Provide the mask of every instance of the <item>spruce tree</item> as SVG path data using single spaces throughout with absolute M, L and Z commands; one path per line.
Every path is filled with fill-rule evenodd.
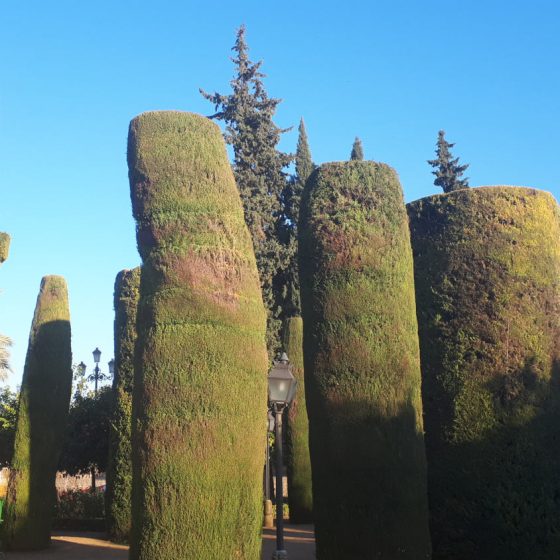
M 234 155 L 233 164 L 235 179 L 241 195 L 246 222 L 252 237 L 265 305 L 267 309 L 267 340 L 270 355 L 274 355 L 278 349 L 281 323 L 283 316 L 283 274 L 289 262 L 288 239 L 281 237 L 283 226 L 282 195 L 285 190 L 287 178 L 284 169 L 292 159 L 291 155 L 280 152 L 277 147 L 281 134 L 285 131 L 274 124 L 273 117 L 280 100 L 268 96 L 262 80 L 265 76 L 260 70 L 262 62 L 253 62 L 249 59 L 244 25 L 237 32 L 236 41 L 232 49 L 236 54 L 233 60 L 237 73 L 231 82 L 232 92 L 229 96 L 216 93 L 210 94 L 201 89 L 201 94 L 215 106 L 216 113 L 209 118 L 225 121 L 225 141 L 232 146 Z
M 460 179 L 460 178 L 469 166 L 468 164 L 463 165 L 459 165 L 459 158 L 453 158 L 450 149 L 456 144 L 445 141 L 445 130 L 439 130 L 436 151 L 437 159 L 427 161 L 436 170 L 431 172 L 436 176 L 434 184 L 442 188 L 445 193 L 446 193 L 469 187 L 468 178 Z
M 362 143 L 360 138 L 356 137 L 354 141 L 350 157 L 350 160 L 356 160 L 360 161 L 364 159 L 364 156 Z

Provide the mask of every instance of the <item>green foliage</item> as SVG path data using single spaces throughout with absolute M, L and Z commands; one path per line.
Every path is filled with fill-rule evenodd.
M 3 527 L 3 543 L 9 550 L 46 548 L 50 541 L 50 528 L 55 495 L 55 478 L 69 405 L 72 379 L 70 337 L 70 325 L 66 281 L 60 276 L 46 276 L 42 280 L 32 325 L 21 387 L 14 448 Z
M 12 343 L 11 339 L 4 335 L 0 334 L 0 381 L 6 381 L 11 370 L 10 365 L 10 353 L 9 348 L 11 347 Z
M 360 161 L 364 160 L 364 155 L 362 143 L 360 138 L 356 137 L 353 144 L 351 152 L 350 159 L 352 161 Z
M 130 123 L 128 152 L 129 174 L 139 250 L 143 260 L 138 311 L 133 408 L 133 511 L 131 550 L 132 560 L 173 560 L 187 556 L 201 560 L 225 559 L 254 560 L 260 559 L 262 512 L 262 475 L 265 438 L 267 359 L 265 341 L 266 318 L 251 240 L 220 129 L 209 120 L 190 113 L 154 112 L 140 115 Z
M 95 469 L 99 471 L 105 471 L 107 464 L 109 431 L 113 405 L 112 390 L 108 387 L 101 387 L 96 396 L 93 392 L 85 394 L 76 394 L 72 402 L 68 416 L 64 444 L 59 463 L 59 470 L 72 474 L 85 473 Z
M 140 283 L 140 267 L 122 271 L 116 277 L 114 302 L 115 312 L 115 373 L 113 383 L 113 407 L 109 443 L 109 458 L 107 472 L 107 530 L 112 540 L 121 541 L 127 540 L 130 532 L 131 516 L 132 460 L 131 440 L 132 420 L 132 393 L 134 374 L 134 351 L 136 339 L 136 320 Z
M 442 188 L 445 194 L 446 193 L 469 187 L 468 179 L 459 179 L 470 165 L 459 165 L 459 158 L 453 158 L 450 149 L 456 144 L 445 141 L 445 131 L 440 130 L 438 134 L 438 140 L 436 150 L 437 159 L 431 160 L 427 160 L 429 164 L 437 170 L 431 172 L 436 176 L 434 184 Z
M 105 517 L 105 511 L 104 506 L 105 500 L 102 492 L 97 492 L 93 493 L 89 491 L 77 490 L 69 490 L 59 495 L 56 502 L 54 519 L 96 519 Z
M 560 447 L 560 318 L 560 212 L 552 196 L 529 188 L 494 187 L 464 190 L 425 198 L 408 205 L 414 258 L 423 379 L 423 394 L 434 558 L 460 560 L 542 560 L 560 557 L 560 540 L 557 521 L 560 516 Z
M 309 430 L 306 406 L 303 355 L 303 325 L 301 317 L 293 317 L 286 320 L 283 336 L 283 348 L 289 358 L 293 368 L 293 373 L 298 383 L 296 395 L 287 412 L 286 433 L 286 457 L 290 519 L 292 523 L 311 523 L 313 503 L 310 459 L 309 452 Z
M 16 392 L 11 391 L 9 387 L 5 387 L 0 390 L 0 468 L 11 465 L 13 451 L 17 414 L 17 409 L 19 396 Z
M 238 31 L 234 47 L 236 74 L 231 83 L 233 92 L 229 95 L 209 94 L 200 89 L 202 95 L 214 105 L 217 112 L 211 118 L 221 120 L 226 124 L 225 139 L 233 148 L 234 157 L 233 166 L 235 178 L 242 200 L 246 222 L 252 237 L 264 302 L 268 312 L 267 327 L 267 342 L 270 356 L 274 356 L 278 350 L 282 320 L 284 315 L 285 271 L 289 265 L 290 255 L 282 210 L 282 195 L 286 187 L 287 178 L 284 169 L 292 161 L 292 156 L 281 152 L 277 148 L 281 134 L 286 131 L 274 125 L 273 118 L 280 100 L 268 97 L 262 79 L 265 75 L 260 72 L 261 62 L 254 63 L 249 60 L 244 25 Z
M 7 259 L 9 254 L 10 240 L 10 236 L 6 233 L 0 232 L 0 265 Z
M 321 165 L 311 176 L 304 191 L 300 224 L 300 264 L 304 334 L 304 361 L 313 481 L 314 516 L 317 540 L 317 557 L 323 560 L 380 558 L 417 560 L 430 557 L 426 480 L 426 466 L 423 437 L 419 358 L 411 253 L 407 220 L 401 189 L 396 173 L 388 165 L 372 162 L 354 161 Z
M 295 159 L 295 168 L 296 174 L 286 183 L 285 190 L 282 196 L 284 210 L 283 225 L 284 235 L 287 240 L 288 265 L 283 275 L 284 302 L 283 306 L 285 318 L 299 316 L 301 312 L 298 259 L 298 227 L 301 199 L 305 183 L 315 167 L 312 160 L 304 122 L 302 117 L 299 127 L 299 133 Z

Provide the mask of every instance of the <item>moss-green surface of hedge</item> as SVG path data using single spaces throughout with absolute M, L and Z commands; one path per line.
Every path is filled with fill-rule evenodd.
M 115 317 L 114 326 L 115 358 L 115 371 L 112 390 L 113 394 L 113 418 L 110 426 L 109 443 L 109 458 L 107 470 L 106 507 L 107 531 L 112 540 L 120 542 L 127 541 L 130 533 L 131 519 L 132 457 L 131 431 L 132 427 L 132 394 L 134 374 L 134 354 L 136 339 L 136 320 L 139 295 L 141 269 L 139 267 L 131 270 L 123 270 L 117 275 L 115 283 L 114 300 Z
M 55 477 L 63 440 L 70 399 L 72 382 L 70 322 L 66 281 L 60 276 L 45 276 L 42 281 L 33 319 L 21 387 L 13 457 L 2 527 L 3 544 L 10 550 L 29 550 L 46 548 L 50 542 L 51 523 L 55 499 Z
M 176 112 L 153 112 L 140 115 L 130 123 L 128 151 L 129 174 L 139 250 L 143 261 L 138 317 L 138 333 L 133 404 L 133 516 L 131 558 L 137 560 L 174 560 L 259 559 L 261 546 L 263 453 L 265 441 L 267 355 L 265 343 L 266 319 L 252 244 L 220 130 L 214 123 L 198 115 Z
M 288 496 L 290 521 L 297 524 L 304 523 L 311 523 L 313 506 L 312 491 L 311 466 L 309 452 L 309 431 L 305 395 L 305 388 L 303 354 L 303 323 L 301 317 L 286 318 L 283 329 L 283 348 L 289 358 L 292 368 L 292 372 L 298 383 L 296 394 L 287 412 L 286 433 L 286 460 L 288 483 Z
M 560 557 L 560 376 L 560 222 L 558 205 L 550 194 L 528 188 L 492 187 L 466 190 L 425 198 L 408 205 L 414 256 L 423 380 L 423 391 L 434 558 L 460 560 L 542 560 Z
M 383 164 L 363 161 L 323 164 L 308 180 L 303 198 L 300 225 L 300 268 L 304 333 L 304 356 L 307 406 L 309 414 L 315 524 L 318 560 L 363 559 L 422 559 L 430 557 L 426 484 L 426 464 L 423 437 L 418 340 L 409 231 L 400 183 L 394 170 Z
M 0 265 L 7 259 L 9 254 L 10 240 L 10 236 L 6 233 L 0 232 Z

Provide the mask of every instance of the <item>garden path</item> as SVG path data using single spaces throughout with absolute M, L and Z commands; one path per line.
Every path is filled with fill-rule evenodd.
M 20 552 L 0 553 L 0 559 L 13 560 L 128 560 L 128 547 L 115 544 L 101 538 L 99 533 L 57 532 L 53 537 L 51 546 L 48 550 L 33 552 Z M 285 530 L 285 545 L 290 560 L 315 560 L 315 545 L 313 527 L 309 525 L 286 525 Z M 275 529 L 263 529 L 263 539 L 262 560 L 270 560 L 275 549 Z

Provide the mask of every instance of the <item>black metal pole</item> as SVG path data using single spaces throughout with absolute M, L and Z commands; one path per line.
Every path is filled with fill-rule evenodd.
M 284 542 L 283 497 L 283 459 L 282 436 L 282 415 L 283 407 L 277 405 L 275 408 L 275 419 L 276 431 L 275 436 L 276 458 L 276 507 L 277 543 L 277 552 L 284 551 Z
M 95 383 L 94 392 L 95 396 L 97 396 L 98 388 L 99 370 L 99 368 L 97 364 L 96 363 L 95 371 L 95 375 L 94 379 Z
M 265 478 L 264 482 L 265 500 L 270 500 L 270 461 L 269 438 L 269 433 L 267 429 L 266 444 L 265 467 Z

